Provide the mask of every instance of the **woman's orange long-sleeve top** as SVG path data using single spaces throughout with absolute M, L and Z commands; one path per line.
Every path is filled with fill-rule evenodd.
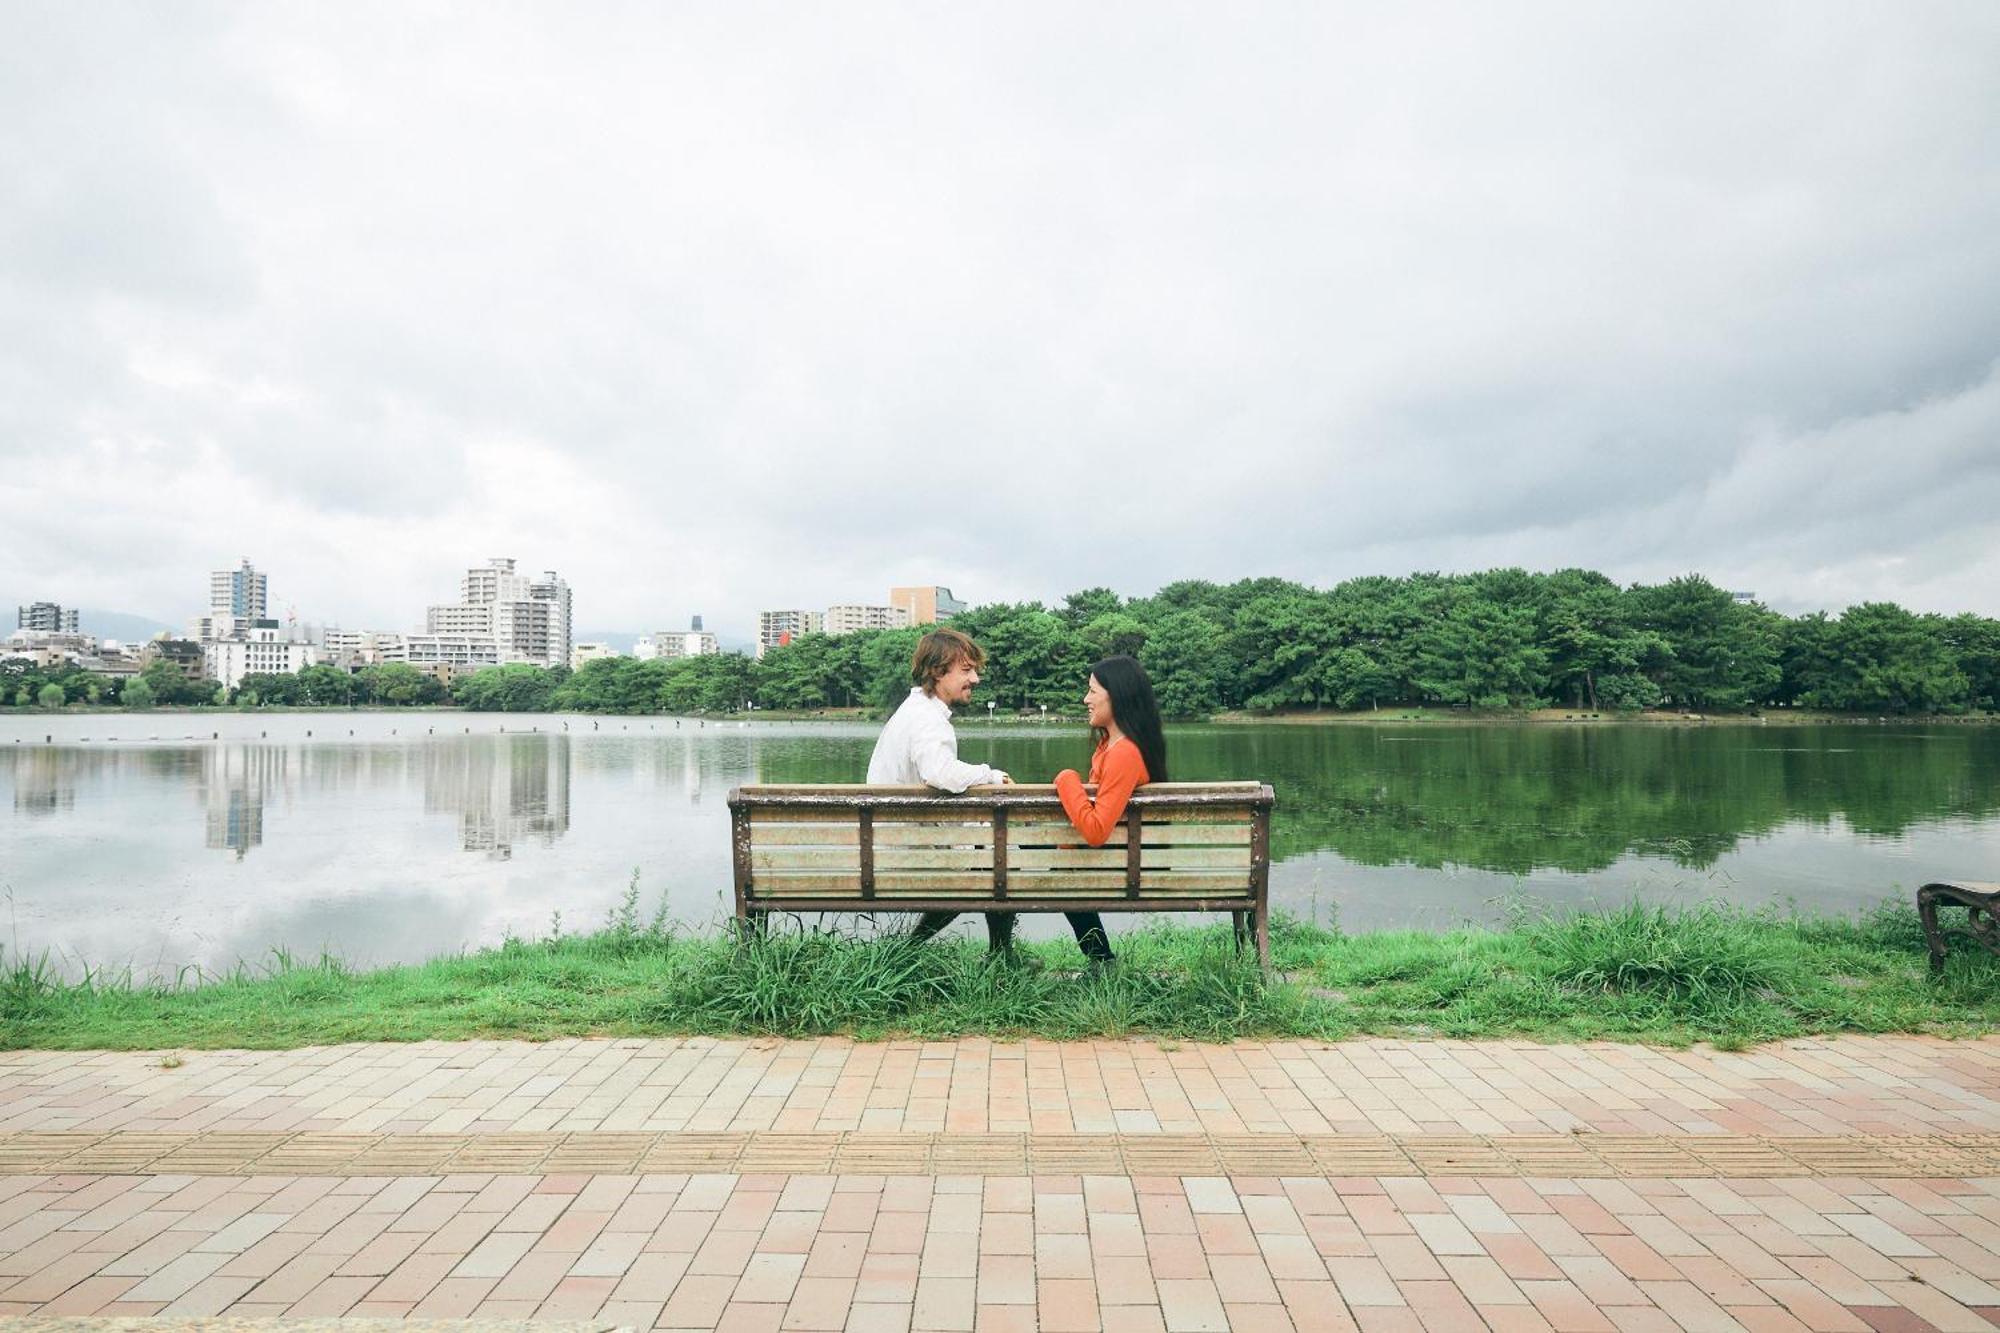
M 1128 800 L 1135 789 L 1150 780 L 1140 749 L 1128 738 L 1120 737 L 1117 741 L 1099 745 L 1091 758 L 1090 781 L 1098 786 L 1095 801 L 1084 791 L 1084 782 L 1074 770 L 1064 770 L 1055 777 L 1056 788 L 1068 818 L 1090 846 L 1102 846 L 1124 815 Z

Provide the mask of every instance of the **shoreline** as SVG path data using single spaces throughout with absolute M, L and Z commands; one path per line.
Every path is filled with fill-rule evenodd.
M 1760 713 L 1698 713 L 1677 711 L 1605 712 L 1553 709 L 1486 712 L 1428 709 L 1385 709 L 1378 711 L 1303 711 L 1263 714 L 1229 710 L 1206 719 L 1213 724 L 1234 726 L 1269 724 L 1296 726 L 1447 724 L 1492 726 L 1607 725 L 1673 726 L 1861 725 L 1932 724 L 1965 725 L 2000 725 L 2000 715 L 1980 714 L 1873 715 L 1797 710 L 1777 710 Z

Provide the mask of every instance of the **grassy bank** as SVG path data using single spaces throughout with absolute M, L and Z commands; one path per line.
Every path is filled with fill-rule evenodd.
M 1117 934 L 1121 964 L 1100 975 L 1085 974 L 1070 942 L 1023 947 L 1043 968 L 992 964 L 977 943 L 908 944 L 791 927 L 742 947 L 723 937 L 684 937 L 635 919 L 631 901 L 604 930 L 364 972 L 331 961 L 284 960 L 229 976 L 150 986 L 112 977 L 67 983 L 31 963 L 16 962 L 0 979 L 0 1044 L 8 1048 L 273 1048 L 352 1041 L 670 1034 L 1030 1035 L 1067 1038 L 1143 1033 L 1199 1041 L 1254 1036 L 1522 1036 L 1561 1041 L 1612 1038 L 1679 1044 L 1702 1039 L 1731 1047 L 1783 1036 L 1849 1031 L 1979 1034 L 2000 1021 L 2000 964 L 1961 940 L 1944 975 L 1930 977 L 1914 911 L 1898 904 L 1856 921 L 1814 920 L 1704 906 L 1686 910 L 1633 907 L 1602 915 L 1521 920 L 1508 929 L 1352 936 L 1282 921 L 1274 933 L 1275 978 L 1268 983 L 1233 952 L 1226 928 L 1163 927 Z

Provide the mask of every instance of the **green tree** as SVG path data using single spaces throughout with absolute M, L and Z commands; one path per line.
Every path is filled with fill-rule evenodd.
M 525 663 L 485 667 L 454 683 L 453 692 L 461 706 L 473 711 L 531 712 L 548 711 L 557 683 L 548 669 Z
M 1254 596 L 1237 611 L 1227 641 L 1227 650 L 1237 667 L 1237 692 L 1244 707 L 1266 709 L 1305 704 L 1320 706 L 1326 698 L 1328 681 L 1321 667 L 1338 649 L 1339 626 L 1328 599 L 1294 584 Z
M 437 678 L 406 663 L 387 663 L 364 668 L 355 678 L 356 700 L 396 706 L 430 705 L 445 702 L 450 694 Z
M 62 708 L 66 702 L 66 693 L 61 685 L 51 682 L 41 686 L 36 696 L 37 701 L 42 708 L 54 710 Z M 24 697 L 20 702 L 26 702 Z
M 144 680 L 159 705 L 190 705 L 205 702 L 209 693 L 208 687 L 201 682 L 190 680 L 180 665 L 164 658 L 156 658 L 141 670 L 140 679 Z
M 355 686 L 353 677 L 347 672 L 337 667 L 324 663 L 308 665 L 297 673 L 297 689 L 300 702 L 313 707 L 334 707 L 350 705 L 354 700 Z
M 1414 641 L 1416 685 L 1426 698 L 1450 705 L 1478 708 L 1532 707 L 1538 702 L 1547 672 L 1548 651 L 1536 641 L 1535 607 L 1522 601 L 1501 602 L 1484 595 L 1478 586 L 1465 579 L 1438 582 L 1423 590 L 1427 616 Z
M 1825 706 L 1864 711 L 1901 713 L 1953 711 L 1965 707 L 1971 687 L 1946 632 L 1949 622 L 1939 615 L 1918 616 L 1892 603 L 1867 603 L 1847 609 L 1831 628 L 1833 669 L 1827 686 L 1811 700 Z
M 1163 712 L 1170 717 L 1198 717 L 1225 707 L 1224 692 L 1228 668 L 1224 655 L 1225 635 L 1219 623 L 1199 611 L 1185 610 L 1170 612 L 1154 623 L 1143 659 Z
M 1967 613 L 1950 618 L 1944 635 L 1956 656 L 1959 669 L 1968 681 L 1967 693 L 1970 706 L 1988 711 L 2000 710 L 2000 621 Z
M 1036 602 L 980 607 L 954 617 L 954 627 L 970 634 L 988 655 L 982 691 L 1002 708 L 1017 710 L 1047 705 L 1053 709 L 1081 696 L 1089 663 L 1083 660 L 1082 648 L 1063 620 Z
M 125 707 L 133 709 L 147 709 L 155 706 L 156 699 L 152 688 L 143 676 L 134 676 L 128 680 L 122 688 L 120 696 L 121 702 Z
M 261 704 L 271 706 L 298 706 L 302 701 L 298 677 L 290 673 L 251 673 L 244 676 L 238 683 L 239 701 L 251 705 Z
M 1149 633 L 1147 625 L 1136 616 L 1121 610 L 1101 614 L 1073 632 L 1078 649 L 1078 657 L 1094 663 L 1117 654 L 1143 658 Z
M 1105 616 L 1118 614 L 1123 608 L 1123 601 L 1115 591 L 1099 586 L 1067 594 L 1060 616 L 1071 627 L 1080 627 Z
M 1680 706 L 1724 710 L 1749 708 L 1763 703 L 1775 696 L 1781 682 L 1777 627 L 1782 620 L 1761 606 L 1741 603 L 1699 575 L 1686 575 L 1657 586 L 1632 588 L 1636 624 L 1659 633 L 1672 649 L 1672 658 L 1660 669 L 1658 682 L 1665 696 Z

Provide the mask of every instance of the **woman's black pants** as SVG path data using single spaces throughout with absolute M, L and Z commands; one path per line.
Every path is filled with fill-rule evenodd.
M 1091 961 L 1111 961 L 1114 956 L 1100 914 L 1093 912 L 1065 912 L 1064 916 L 1072 927 L 1081 950 Z M 989 937 L 989 948 L 997 952 L 1010 949 L 1016 913 L 985 912 Z M 960 913 L 935 911 L 923 913 L 912 933 L 913 942 L 926 941 L 948 926 Z

